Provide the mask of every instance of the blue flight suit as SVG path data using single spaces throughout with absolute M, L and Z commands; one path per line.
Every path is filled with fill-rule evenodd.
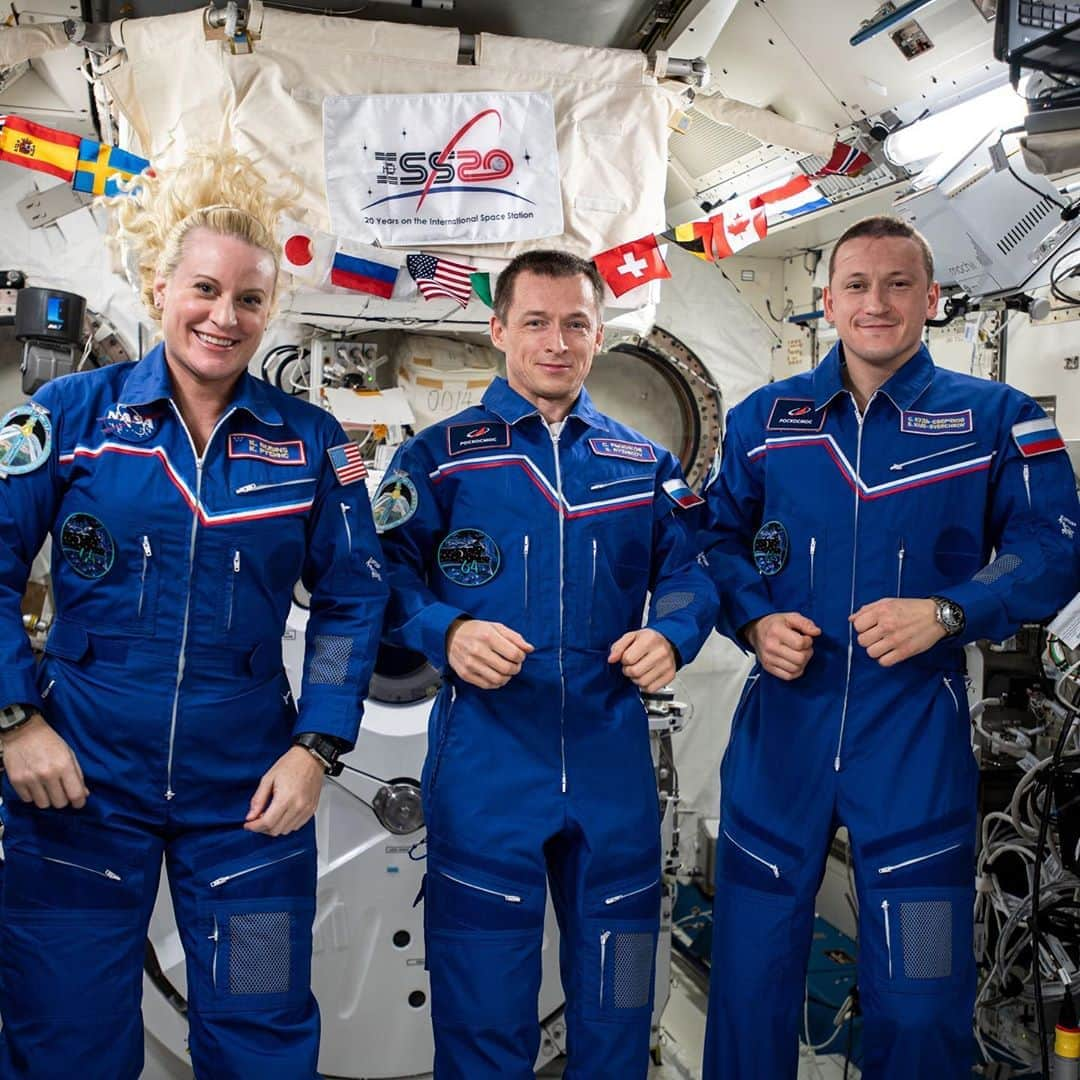
M 353 463 L 341 458 L 346 437 L 332 416 L 244 374 L 199 459 L 173 398 L 161 346 L 140 361 L 55 380 L 34 395 L 52 423 L 52 448 L 38 468 L 0 481 L 0 700 L 36 704 L 76 754 L 90 794 L 84 809 L 43 810 L 22 802 L 4 779 L 5 856 L 0 913 L 0 1076 L 30 1080 L 128 1080 L 142 1071 L 143 1033 L 139 1007 L 146 933 L 164 856 L 186 959 L 191 1060 L 197 1077 L 295 1080 L 316 1075 L 320 1016 L 309 983 L 316 872 L 314 825 L 274 839 L 241 828 L 260 777 L 304 730 L 354 741 L 377 646 L 387 592 L 365 487 Z M 18 608 L 31 560 L 50 532 L 56 616 L 36 670 Z M 296 580 L 313 591 L 299 716 L 282 667 L 281 639 Z
M 1034 401 L 1011 387 L 937 368 L 924 346 L 872 396 L 861 419 L 842 381 L 843 349 L 838 344 L 815 370 L 762 388 L 731 411 L 720 472 L 708 489 L 706 551 L 722 592 L 720 629 L 742 645 L 739 630 L 769 612 L 801 612 L 822 628 L 803 676 L 784 682 L 755 666 L 744 687 L 723 764 L 709 1013 L 704 1075 L 708 1080 L 779 1080 L 794 1076 L 815 900 L 832 834 L 841 823 L 850 833 L 859 905 L 859 964 L 865 1080 L 959 1079 L 970 1075 L 975 978 L 972 923 L 977 770 L 971 751 L 962 644 L 980 638 L 1003 640 L 1023 621 L 1052 616 L 1080 585 L 1074 534 L 1080 516 L 1072 471 L 1057 432 Z M 848 615 L 882 597 L 951 598 L 966 611 L 966 630 L 893 667 L 883 669 L 858 643 Z
M 596 410 L 584 389 L 555 438 L 535 408 L 500 378 L 488 388 L 481 405 L 425 430 L 401 447 L 373 503 L 391 579 L 388 637 L 446 669 L 446 630 L 461 615 L 504 623 L 535 646 L 517 675 L 497 690 L 478 689 L 449 671 L 432 713 L 423 782 L 429 858 L 425 886 L 426 955 L 430 971 L 437 1079 L 531 1078 L 540 1039 L 536 1020 L 547 875 L 560 927 L 570 1080 L 630 1080 L 647 1074 L 660 891 L 659 814 L 646 715 L 637 688 L 607 656 L 618 637 L 641 626 L 647 591 L 652 593 L 647 625 L 667 637 L 684 663 L 695 656 L 716 617 L 715 594 L 682 507 L 697 503 L 671 454 Z

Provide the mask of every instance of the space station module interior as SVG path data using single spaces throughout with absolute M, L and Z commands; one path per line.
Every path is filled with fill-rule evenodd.
M 820 304 L 833 242 L 858 217 L 891 212 L 914 224 L 931 242 L 944 301 L 923 336 L 937 365 L 1019 387 L 1046 409 L 1080 475 L 1080 7 L 1051 2 L 1048 26 L 1018 25 L 1020 4 L 975 0 L 879 4 L 874 0 L 700 0 L 583 6 L 443 0 L 366 6 L 357 17 L 252 0 L 215 0 L 206 8 L 16 0 L 0 38 L 0 407 L 5 415 L 55 376 L 142 357 L 153 345 L 125 251 L 107 242 L 108 214 L 92 199 L 147 166 L 167 170 L 198 142 L 223 142 L 250 156 L 268 178 L 300 187 L 297 217 L 281 222 L 283 282 L 277 314 L 251 373 L 332 412 L 363 457 L 373 498 L 403 440 L 477 402 L 505 366 L 487 333 L 497 274 L 519 252 L 555 246 L 596 262 L 608 286 L 605 344 L 585 385 L 597 407 L 675 453 L 691 489 L 700 492 L 719 458 L 727 411 L 762 385 L 814 368 L 837 340 Z M 1053 623 L 966 647 L 971 746 L 980 771 L 974 947 L 980 973 L 973 1025 L 983 1076 L 1035 1075 L 1067 992 L 1080 986 L 1080 602 Z M 419 788 L 431 706 L 442 677 L 420 654 L 381 647 L 358 740 L 339 776 L 327 777 L 316 817 L 318 876 L 312 983 L 323 1014 L 319 1072 L 347 1078 L 414 1077 L 431 1071 L 433 1048 L 420 893 L 426 840 Z M 664 1017 L 673 984 L 700 998 L 707 994 L 721 758 L 751 657 L 716 633 L 666 690 L 645 696 L 661 825 L 661 921 L 652 1023 L 652 1055 L 694 1076 L 701 1047 L 684 1047 Z M 803 1028 L 804 1051 L 861 1062 L 851 853 L 842 829 L 833 841 L 818 901 Z M 188 1076 L 185 960 L 166 888 L 151 920 L 142 985 L 148 1078 Z M 547 905 L 537 1070 L 555 1067 L 567 1048 L 555 917 Z M 54 619 L 47 547 L 36 560 L 23 604 L 25 629 L 40 651 Z M 292 692 L 299 696 L 309 598 L 298 583 L 281 645 Z M 44 170 L 26 159 L 61 131 L 79 147 L 69 166 Z M 0 473 L 19 451 L 0 430 Z

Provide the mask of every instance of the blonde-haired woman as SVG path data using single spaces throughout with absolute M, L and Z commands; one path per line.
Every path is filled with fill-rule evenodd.
M 230 151 L 204 149 L 168 175 L 139 179 L 137 190 L 117 203 L 121 238 L 137 257 L 144 299 L 162 330 L 162 342 L 140 360 L 50 382 L 7 423 L 35 424 L 45 436 L 42 452 L 0 484 L 0 704 L 6 856 L 0 900 L 0 1077 L 114 1080 L 139 1076 L 143 1055 L 140 994 L 146 931 L 164 858 L 186 959 L 190 1057 L 197 1077 L 294 1080 L 316 1076 L 319 1018 L 309 982 L 316 871 L 313 821 L 324 774 L 355 739 L 386 600 L 361 462 L 333 417 L 248 375 L 275 300 L 279 261 L 274 219 L 283 206 L 248 160 Z M 42 663 L 36 669 L 21 626 L 19 603 L 31 560 L 49 532 L 57 614 Z M 313 594 L 300 714 L 283 673 L 280 644 L 293 585 L 300 578 Z

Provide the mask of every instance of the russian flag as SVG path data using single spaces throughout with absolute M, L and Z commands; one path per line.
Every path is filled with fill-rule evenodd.
M 1065 444 L 1052 419 L 1045 417 L 1040 419 L 1032 420 L 1017 424 L 1012 427 L 1012 435 L 1021 454 L 1026 458 L 1057 450 L 1065 449 Z
M 392 296 L 400 265 L 396 256 L 381 249 L 358 244 L 349 246 L 353 250 L 347 250 L 340 244 L 333 257 L 330 274 L 330 284 L 337 286 L 382 297 L 388 299 Z
M 681 508 L 688 509 L 702 504 L 704 500 L 690 489 L 683 479 L 673 478 L 664 482 L 662 486 L 666 494 Z

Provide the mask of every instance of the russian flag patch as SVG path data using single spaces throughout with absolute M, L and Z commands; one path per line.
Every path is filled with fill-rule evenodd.
M 676 505 L 683 509 L 689 509 L 704 503 L 704 499 L 692 491 L 683 479 L 673 478 L 662 483 L 663 490 Z
M 1065 448 L 1065 444 L 1054 423 L 1049 417 L 1022 422 L 1012 427 L 1012 435 L 1021 455 L 1026 458 Z

